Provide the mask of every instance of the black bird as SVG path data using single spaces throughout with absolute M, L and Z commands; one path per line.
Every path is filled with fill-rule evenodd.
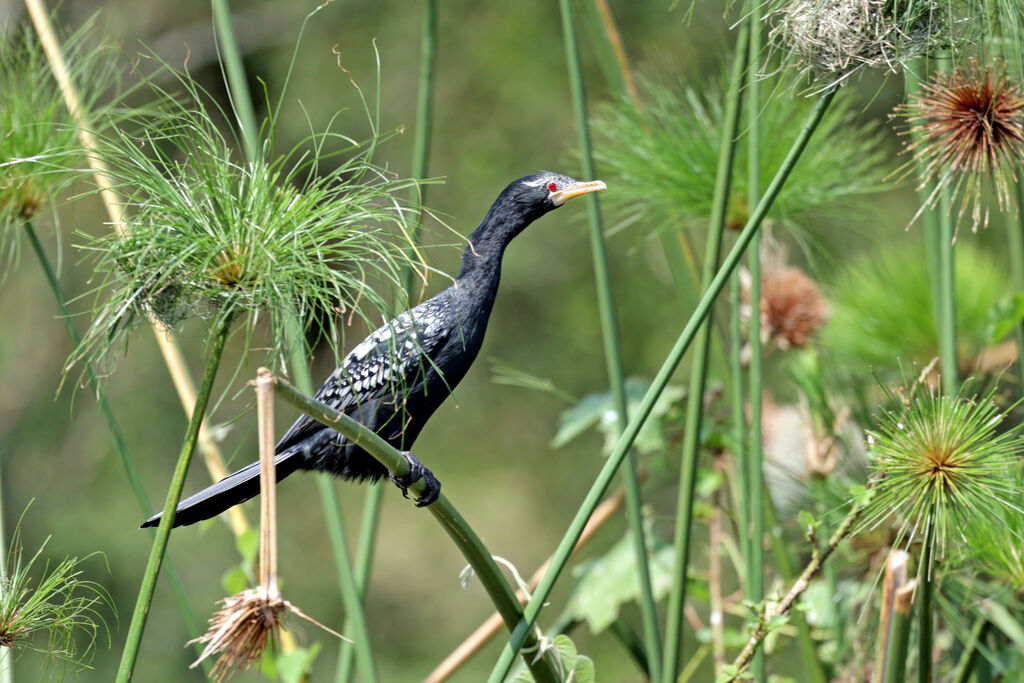
M 426 493 L 416 501 L 418 506 L 430 505 L 440 494 L 440 482 L 408 450 L 429 418 L 466 374 L 481 346 L 498 287 L 503 254 L 509 242 L 534 221 L 573 197 L 607 188 L 602 181 L 579 182 L 567 176 L 544 171 L 512 182 L 502 191 L 477 229 L 470 235 L 457 280 L 440 294 L 392 319 L 355 347 L 317 392 L 315 397 L 371 428 L 404 454 L 412 470 L 407 478 L 390 477 L 402 491 L 422 477 L 426 481 Z M 335 431 L 302 414 L 276 445 L 276 473 L 278 481 L 299 469 L 323 471 L 348 479 L 377 481 L 389 471 L 374 458 Z M 173 526 L 189 525 L 214 516 L 259 494 L 260 465 L 256 461 L 178 504 Z M 143 522 L 142 528 L 158 525 L 160 514 Z

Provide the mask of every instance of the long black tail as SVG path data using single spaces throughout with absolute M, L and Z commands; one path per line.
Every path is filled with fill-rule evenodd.
M 189 525 L 211 518 L 236 505 L 255 497 L 260 491 L 259 479 L 261 468 L 257 461 L 229 475 L 220 481 L 179 503 L 175 515 L 173 527 Z M 278 482 L 296 470 L 301 460 L 299 451 L 290 450 L 275 456 L 275 473 Z M 153 527 L 159 524 L 162 512 L 144 521 L 139 528 Z

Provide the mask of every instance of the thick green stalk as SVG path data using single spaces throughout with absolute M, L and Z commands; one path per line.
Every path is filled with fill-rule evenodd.
M 617 417 L 617 428 L 620 433 L 627 427 L 628 415 L 619 331 L 601 215 L 597 195 L 593 193 L 588 199 L 588 212 L 591 245 L 600 318 L 608 377 Z M 642 510 L 642 500 L 634 452 L 630 451 L 626 456 L 622 474 L 626 497 L 627 519 L 630 529 L 639 587 L 638 599 L 644 628 L 644 642 L 651 680 L 658 680 L 661 657 L 661 646 L 656 605 L 651 582 Z M 596 177 L 590 138 L 585 89 L 577 43 L 576 24 L 572 3 L 568 0 L 560 0 L 560 4 L 570 86 L 579 139 L 580 151 L 584 175 L 588 180 Z
M 672 586 L 669 597 L 661 681 L 668 683 L 675 681 L 682 667 L 683 627 L 687 585 L 690 544 L 693 528 L 693 511 L 695 488 L 701 444 L 704 397 L 713 322 L 710 312 L 697 333 L 693 354 L 686 412 L 679 486 L 674 545 L 676 551 Z M 749 25 L 744 22 L 739 33 L 725 106 L 724 125 L 721 136 L 710 220 L 702 269 L 702 290 L 707 290 L 713 280 L 718 263 L 725 226 L 739 125 L 741 87 L 747 59 Z
M 332 554 L 339 577 L 340 589 L 348 617 L 348 624 L 356 642 L 361 674 L 367 683 L 374 683 L 377 679 L 359 591 L 351 589 L 356 583 L 348 557 L 347 547 L 339 546 L 336 531 L 343 528 L 340 512 L 330 482 L 317 477 L 317 485 L 331 542 Z M 238 46 L 234 36 L 227 0 L 212 0 L 215 24 L 221 47 L 221 55 L 225 68 L 233 110 L 238 118 L 243 146 L 248 160 L 254 159 L 258 151 L 259 135 L 255 113 Z M 305 353 L 302 330 L 299 321 L 292 316 L 287 320 L 291 371 L 301 389 L 309 393 L 313 393 L 313 385 L 308 370 L 308 358 Z
M 940 303 L 941 313 L 939 320 L 939 336 L 940 358 L 944 391 L 949 395 L 956 395 L 959 391 L 960 383 L 957 350 L 956 317 L 954 233 L 953 219 L 950 213 L 950 196 L 948 190 L 944 190 L 941 195 L 938 220 L 939 224 Z
M 412 178 L 418 181 L 425 180 L 428 172 L 433 114 L 434 79 L 437 48 L 437 0 L 424 0 L 424 20 L 422 28 L 420 74 L 412 168 Z M 422 218 L 422 211 L 426 194 L 426 184 L 417 184 L 413 189 L 413 200 L 416 207 L 415 221 L 410 232 L 410 240 L 414 246 L 418 244 Z M 406 291 L 412 300 L 414 271 L 411 267 L 405 270 L 404 282 Z
M 933 578 L 932 555 L 935 538 L 934 511 L 932 511 L 928 523 L 922 548 L 918 576 L 919 580 L 918 587 L 920 601 L 918 607 L 918 683 L 931 683 L 932 675 L 933 624 L 934 620 L 933 605 Z
M 328 534 L 334 556 L 343 603 L 346 607 L 345 632 L 352 635 L 352 648 L 355 652 L 355 660 L 359 662 L 363 681 L 369 683 L 377 680 L 369 632 L 362 607 L 363 591 L 366 582 L 361 583 L 351 568 L 352 564 L 348 551 L 348 543 L 340 513 L 340 508 L 334 486 L 329 476 L 320 474 L 316 477 L 317 485 L 324 508 Z M 348 605 L 357 605 L 358 609 L 348 609 Z
M 232 27 L 230 10 L 227 0 L 211 0 L 213 17 L 220 46 L 220 56 L 226 72 L 232 106 L 232 110 L 236 114 L 241 131 L 241 137 L 247 159 L 251 161 L 255 158 L 257 151 L 259 129 L 257 123 L 240 51 Z
M 740 309 L 742 305 L 740 277 L 737 273 L 731 280 L 730 290 L 730 338 L 731 386 L 730 409 L 732 413 L 735 444 L 733 450 L 739 492 L 736 498 L 739 520 L 740 537 L 738 542 L 744 561 L 744 576 L 747 583 L 751 574 L 749 545 L 750 539 L 751 498 L 747 463 L 748 453 L 748 426 L 744 401 L 744 390 L 742 362 L 743 339 L 741 331 Z
M 198 439 L 199 429 L 208 405 L 216 375 L 230 329 L 230 321 L 226 321 L 217 332 L 210 348 L 202 382 L 199 388 L 194 410 L 188 425 L 184 442 L 172 477 L 160 522 L 158 526 L 129 629 L 116 681 L 120 683 L 127 683 L 132 677 L 156 583 L 167 546 L 175 512 Z
M 913 619 L 912 604 L 909 599 L 909 593 L 902 595 L 897 595 L 894 601 L 890 640 L 890 647 L 886 657 L 883 683 L 904 683 L 906 679 L 907 660 L 908 656 L 911 627 Z
M 422 27 L 420 76 L 412 166 L 412 178 L 423 181 L 428 173 L 433 114 L 434 82 L 437 47 L 437 0 L 424 0 L 424 19 Z M 377 522 L 383 495 L 382 485 L 373 485 L 367 493 L 364 502 L 359 541 L 356 554 L 355 578 L 362 598 L 368 581 L 377 531 Z M 338 683 L 351 680 L 355 648 L 346 643 L 342 643 L 336 677 Z M 422 222 L 422 210 L 425 199 L 427 185 L 421 184 L 415 188 L 416 216 L 409 238 L 414 246 L 418 244 Z M 411 304 L 414 299 L 414 284 L 415 270 L 410 264 L 405 270 L 403 279 L 406 294 Z
M 964 645 L 964 649 L 951 679 L 952 683 L 968 683 L 978 660 L 980 652 L 979 644 L 985 639 L 990 627 L 990 623 L 986 617 L 980 616 L 975 623 L 967 641 Z
M 1008 214 L 1006 221 L 1007 233 L 1013 282 L 1013 287 L 1012 291 L 1018 294 L 1024 292 L 1024 174 L 1024 166 L 1019 165 L 1017 169 L 1018 179 L 1015 184 L 1018 200 L 1017 204 L 1018 208 L 1016 215 Z M 1014 334 L 1019 356 L 1024 350 L 1024 321 L 1015 326 Z M 1016 365 L 1018 373 L 1019 386 L 1024 388 L 1024 358 L 1019 357 Z
M 359 537 L 354 568 L 356 584 L 358 588 L 360 600 L 364 599 L 372 561 L 377 532 L 377 523 L 384 490 L 382 483 L 369 484 L 364 500 Z M 352 643 L 342 642 L 335 678 L 337 683 L 343 683 L 350 681 L 354 667 L 356 650 Z M 347 616 L 343 632 L 350 632 Z
M 363 610 L 362 591 L 353 571 L 344 534 L 344 526 L 334 489 L 329 477 L 317 476 L 315 480 L 324 513 L 333 558 L 339 582 L 339 588 L 346 613 L 345 632 L 351 635 L 356 658 L 363 683 L 374 683 L 378 680 L 374 660 L 372 646 Z M 304 350 L 304 341 L 300 325 L 294 316 L 290 316 L 287 323 L 290 354 L 289 363 L 294 381 L 301 391 L 311 395 L 314 389 L 308 366 L 308 360 Z M 347 644 L 343 642 L 340 651 L 344 651 Z
M 829 88 L 823 94 L 805 123 L 787 155 L 735 243 L 673 346 L 623 433 L 619 438 L 554 553 L 548 569 L 523 612 L 523 617 L 505 646 L 488 680 L 492 683 L 500 683 L 507 674 L 519 650 L 532 630 L 533 624 L 548 598 L 589 518 L 605 493 L 642 427 L 721 291 L 734 272 L 746 249 L 800 157 L 834 97 L 837 89 Z
M 762 391 L 763 377 L 760 320 L 761 279 L 760 233 L 753 238 L 747 256 L 751 282 L 749 296 L 751 307 L 748 341 L 750 346 L 749 387 L 750 428 L 746 467 L 750 498 L 749 505 L 753 513 L 749 519 L 750 527 L 744 531 L 749 534 L 746 594 L 748 600 L 759 605 L 764 602 L 764 546 L 765 530 L 763 510 L 765 506 L 764 492 L 762 434 Z M 746 88 L 748 159 L 748 205 L 754 206 L 759 199 L 760 187 L 759 123 L 760 109 L 759 80 L 761 37 L 760 3 L 755 1 L 750 3 L 750 42 Z M 765 654 L 758 649 L 751 664 L 751 672 L 756 682 L 765 680 Z
M 439 498 L 427 508 L 439 522 L 465 557 L 491 598 L 493 603 L 510 630 L 521 623 L 522 609 L 514 593 L 484 544 L 443 493 Z M 275 396 L 291 404 L 306 414 L 337 431 L 378 460 L 393 473 L 401 478 L 409 475 L 409 465 L 402 454 L 369 428 L 329 406 L 300 392 L 285 380 L 277 378 Z M 538 683 L 547 683 L 557 681 L 556 667 L 550 655 L 538 658 L 531 652 L 540 644 L 536 634 L 531 630 L 525 643 L 531 654 L 523 656 Z M 423 485 L 421 480 L 409 487 L 413 493 L 423 493 Z
M 90 362 L 87 358 L 84 363 L 84 371 L 89 384 L 97 398 L 100 409 L 104 417 L 132 489 L 137 499 L 143 517 L 147 518 L 152 515 L 152 508 L 133 461 L 128 453 L 122 432 Z M 76 347 L 80 346 L 82 339 L 74 324 L 73 317 L 55 273 L 30 221 L 25 221 L 23 226 L 58 305 L 69 336 Z M 190 639 L 198 637 L 203 632 L 200 624 L 189 604 L 186 592 L 177 571 L 168 558 L 166 574 L 171 589 L 180 607 Z M 204 660 L 203 668 L 208 671 L 213 665 Z M 202 645 L 196 642 L 195 647 L 198 653 L 202 653 Z

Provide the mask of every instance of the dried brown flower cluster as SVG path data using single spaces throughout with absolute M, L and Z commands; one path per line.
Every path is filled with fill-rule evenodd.
M 828 85 L 841 85 L 862 68 L 883 68 L 896 72 L 899 65 L 933 47 L 942 32 L 936 25 L 943 15 L 937 11 L 937 3 L 930 1 L 904 4 L 878 0 L 796 0 L 782 4 L 773 17 L 772 40 L 797 57 L 799 67 L 809 70 Z
M 762 275 L 760 312 L 761 322 L 761 339 L 764 344 L 773 343 L 782 351 L 792 347 L 805 348 L 810 338 L 826 323 L 829 313 L 829 306 L 817 283 L 797 267 L 781 267 L 766 270 Z M 749 302 L 749 289 L 744 287 L 744 299 Z
M 221 608 L 209 619 L 209 629 L 205 634 L 191 642 L 205 643 L 205 647 L 200 657 L 191 665 L 192 669 L 209 656 L 220 653 L 211 673 L 212 678 L 218 683 L 228 680 L 233 674 L 261 660 L 266 649 L 268 639 L 275 642 L 278 629 L 282 628 L 282 618 L 287 610 L 340 638 L 348 639 L 314 620 L 284 598 L 276 591 L 260 586 L 220 600 Z
M 904 117 L 908 125 L 905 131 L 912 139 L 906 147 L 922 170 L 922 187 L 931 180 L 936 185 L 923 205 L 934 206 L 942 191 L 948 188 L 953 198 L 950 207 L 957 203 L 959 219 L 971 204 L 972 229 L 988 224 L 989 212 L 983 201 L 983 191 L 990 183 L 1001 211 L 1011 206 L 1010 184 L 1017 179 L 1016 166 L 1024 154 L 1024 88 L 1008 75 L 1002 61 L 983 66 L 975 60 L 951 72 L 939 72 L 921 86 L 921 94 L 896 108 L 896 116 Z

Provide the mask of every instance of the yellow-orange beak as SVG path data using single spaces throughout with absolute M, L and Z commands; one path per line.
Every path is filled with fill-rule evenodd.
M 549 197 L 555 206 L 559 206 L 574 197 L 593 192 L 601 191 L 607 189 L 606 185 L 603 181 L 597 180 L 586 182 L 579 182 L 552 193 Z

